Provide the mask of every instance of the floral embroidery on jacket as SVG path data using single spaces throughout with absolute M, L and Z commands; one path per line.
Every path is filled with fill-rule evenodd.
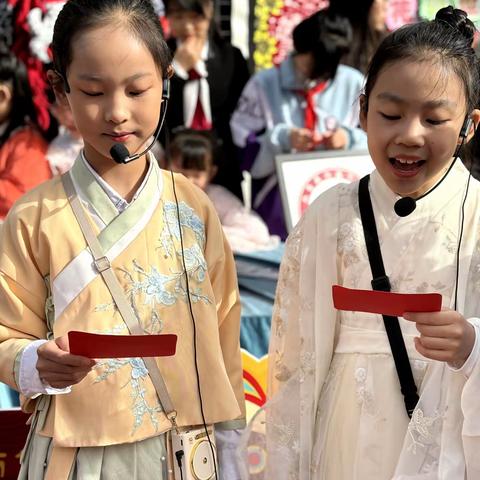
M 158 414 L 163 411 L 159 402 L 157 400 L 154 405 L 149 405 L 145 396 L 146 393 L 145 382 L 149 382 L 148 371 L 142 359 L 140 358 L 124 358 L 122 359 L 107 359 L 97 361 L 95 368 L 99 374 L 93 383 L 98 383 L 104 381 L 110 376 L 117 373 L 120 369 L 127 368 L 131 369 L 128 383 L 120 387 L 122 388 L 131 387 L 132 409 L 134 418 L 132 434 L 140 427 L 146 415 L 157 430 L 158 428 Z M 114 326 L 110 329 L 93 332 L 95 333 L 119 335 L 128 333 L 126 325 L 122 323 Z

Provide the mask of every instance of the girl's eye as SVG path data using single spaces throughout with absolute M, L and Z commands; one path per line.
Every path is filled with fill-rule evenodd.
M 427 119 L 427 123 L 428 123 L 435 126 L 438 125 L 444 124 L 447 120 L 441 120 Z
M 380 112 L 379 112 L 382 117 L 387 120 L 391 120 L 391 121 L 400 119 L 400 116 L 398 115 L 388 115 L 384 113 Z
M 146 92 L 143 90 L 141 91 L 131 91 L 128 93 L 132 96 L 136 97 L 140 96 L 144 93 Z
M 86 96 L 95 97 L 100 96 L 103 94 L 100 92 L 89 92 L 81 90 L 83 94 L 88 95 Z

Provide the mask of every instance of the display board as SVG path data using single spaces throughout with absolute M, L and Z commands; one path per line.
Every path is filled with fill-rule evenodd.
M 276 157 L 276 166 L 285 218 L 288 231 L 293 228 L 309 205 L 322 193 L 338 183 L 348 183 L 359 179 L 374 170 L 374 166 L 369 154 L 365 151 L 318 152 L 313 153 L 280 155 Z

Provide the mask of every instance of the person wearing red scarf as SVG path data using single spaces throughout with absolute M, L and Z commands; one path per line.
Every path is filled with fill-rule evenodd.
M 252 173 L 254 195 L 253 206 L 266 222 L 270 229 L 270 233 L 286 237 L 286 230 L 275 170 L 275 155 L 316 150 L 366 149 L 366 136 L 359 126 L 358 100 L 363 86 L 363 75 L 355 69 L 339 64 L 342 57 L 351 45 L 352 31 L 348 20 L 327 10 L 322 10 L 309 17 L 296 26 L 293 32 L 294 51 L 277 67 L 258 72 L 246 85 L 231 121 L 234 143 L 244 151 L 244 167 Z M 257 156 L 247 156 L 254 150 Z

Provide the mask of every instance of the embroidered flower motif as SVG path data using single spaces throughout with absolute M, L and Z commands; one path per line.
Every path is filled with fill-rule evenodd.
M 355 372 L 354 376 L 357 386 L 356 385 L 357 403 L 360 405 L 362 405 L 366 413 L 370 415 L 375 415 L 377 411 L 373 394 L 367 387 L 367 372 L 366 368 L 362 367 L 358 367 Z
M 157 400 L 154 405 L 149 405 L 146 398 L 146 389 L 143 384 L 149 380 L 148 373 L 142 358 L 128 358 L 126 359 L 110 359 L 98 361 L 95 367 L 100 373 L 93 383 L 98 383 L 104 381 L 110 376 L 114 374 L 120 369 L 129 367 L 131 370 L 130 379 L 128 383 L 121 388 L 125 388 L 128 384 L 131 387 L 132 409 L 134 419 L 132 435 L 142 424 L 146 415 L 157 431 L 158 427 L 158 414 L 163 411 Z
M 176 276 L 161 274 L 156 267 L 152 267 L 150 272 L 142 272 L 145 276 L 145 281 L 137 283 L 136 287 L 138 286 L 140 290 L 144 292 L 146 297 L 146 303 L 154 305 L 158 303 L 165 305 L 173 305 L 177 298 L 167 290 L 167 285 L 174 280 L 176 280 Z
M 306 380 L 306 377 L 313 375 L 315 371 L 315 353 L 306 351 L 300 354 L 300 371 L 299 382 L 302 383 Z
M 291 419 L 289 422 L 284 424 L 278 425 L 273 425 L 276 431 L 276 435 L 277 441 L 279 446 L 286 447 L 294 448 L 295 444 L 295 424 Z M 297 450 L 298 448 L 298 442 L 297 444 Z
M 338 251 L 343 261 L 343 265 L 346 267 L 351 266 L 359 262 L 366 255 L 363 237 L 363 231 L 361 231 L 361 224 L 345 223 L 340 226 L 338 232 Z
M 408 432 L 411 442 L 408 448 L 414 455 L 417 454 L 417 449 L 426 447 L 435 444 L 436 435 L 435 434 L 436 428 L 438 428 L 441 422 L 439 422 L 444 416 L 435 410 L 432 416 L 425 416 L 423 410 L 417 407 L 413 413 L 410 423 L 408 427 Z
M 126 293 L 130 297 L 132 306 L 136 312 L 137 310 L 138 296 L 143 294 L 144 298 L 143 305 L 150 305 L 154 308 L 157 304 L 168 306 L 174 305 L 179 297 L 186 300 L 186 284 L 183 271 L 168 273 L 170 274 L 161 273 L 155 265 L 148 270 L 139 265 L 134 259 L 133 264 L 133 273 L 125 268 L 121 269 L 128 280 L 130 287 Z M 193 302 L 202 301 L 209 303 L 213 302 L 207 296 L 202 294 L 202 289 L 198 286 L 194 286 L 205 281 L 207 268 L 205 260 L 198 246 L 197 244 L 184 251 L 188 277 L 190 281 L 190 295 Z M 140 276 L 143 280 L 136 280 Z
M 164 221 L 167 227 L 163 233 L 162 238 L 166 235 L 172 235 L 178 241 L 180 241 L 180 234 L 178 216 L 179 211 L 180 224 L 183 228 L 187 228 L 193 231 L 197 241 L 203 250 L 205 243 L 205 230 L 204 223 L 191 207 L 184 202 L 179 202 L 177 211 L 176 203 L 172 202 L 164 202 Z M 173 246 L 170 241 L 162 242 L 163 246 L 167 245 L 167 250 L 170 250 Z
M 289 369 L 285 364 L 283 360 L 283 353 L 276 350 L 275 355 L 275 363 L 274 361 L 275 369 L 275 378 L 281 382 L 285 382 L 291 378 L 292 373 Z

